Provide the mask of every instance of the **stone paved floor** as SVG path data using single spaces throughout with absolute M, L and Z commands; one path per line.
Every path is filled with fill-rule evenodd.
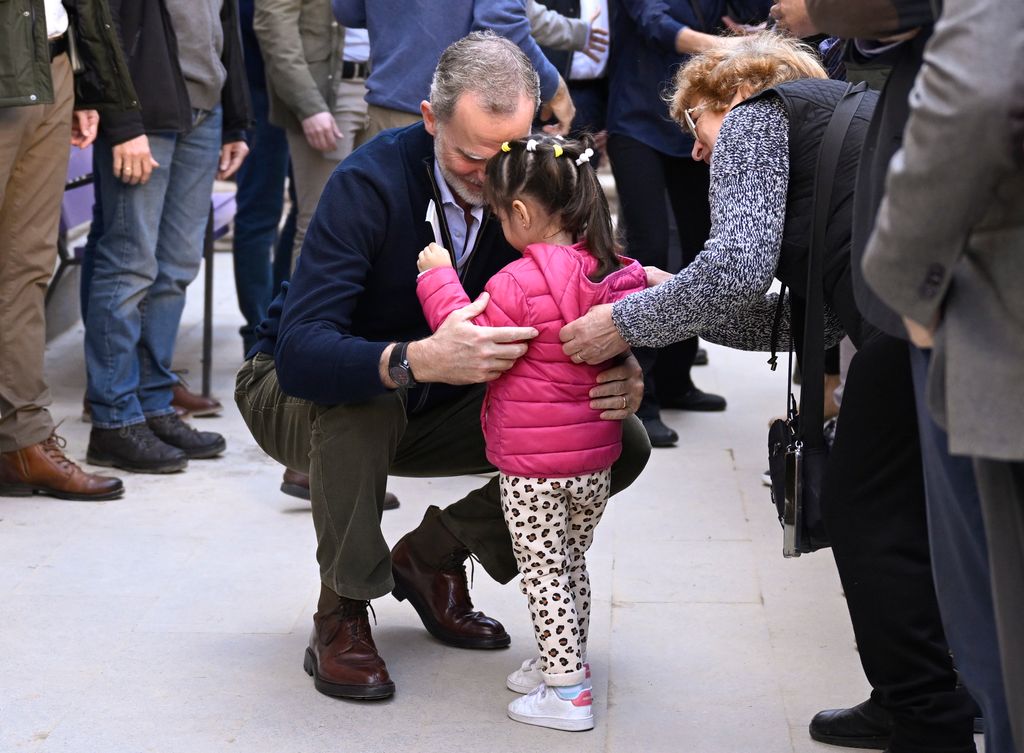
M 126 474 L 126 498 L 106 503 L 0 498 L 0 752 L 319 753 L 614 751 L 713 753 L 802 753 L 831 750 L 808 739 L 805 724 L 817 709 L 857 703 L 867 694 L 830 552 L 783 561 L 780 531 L 761 481 L 766 420 L 783 406 L 784 375 L 769 373 L 763 356 L 709 347 L 711 364 L 694 372 L 699 386 L 728 396 L 725 414 L 664 414 L 683 437 L 678 448 L 656 450 L 644 476 L 609 507 L 590 559 L 595 598 L 591 647 L 597 729 L 572 735 L 509 722 L 504 675 L 532 654 L 530 622 L 517 587 L 497 585 L 477 569 L 473 601 L 504 623 L 514 639 L 511 650 L 478 652 L 449 648 L 428 637 L 410 607 L 387 597 L 376 601 L 375 638 L 399 688 L 393 700 L 376 703 L 339 702 L 317 694 L 300 666 L 318 590 L 309 505 L 279 493 L 280 470 L 250 439 L 230 398 L 241 349 L 229 254 L 217 254 L 214 391 L 227 405 L 222 417 L 196 420 L 196 425 L 226 434 L 229 448 L 220 460 L 194 461 L 186 473 L 163 477 Z M 73 458 L 83 461 L 89 426 L 79 419 L 83 385 L 80 325 L 53 342 L 47 355 L 56 416 Z M 417 523 L 425 506 L 455 500 L 481 479 L 464 477 L 434 480 L 393 479 L 389 487 L 403 500 L 400 510 L 384 513 L 384 532 L 391 543 Z M 198 383 L 202 281 L 193 286 L 181 333 L 178 364 Z

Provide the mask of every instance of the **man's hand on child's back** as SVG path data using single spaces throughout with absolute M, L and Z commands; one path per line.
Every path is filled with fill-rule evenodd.
M 421 251 L 417 260 L 417 267 L 419 272 L 422 273 L 434 268 L 441 267 L 452 267 L 451 255 L 448 250 L 436 243 L 432 242 Z

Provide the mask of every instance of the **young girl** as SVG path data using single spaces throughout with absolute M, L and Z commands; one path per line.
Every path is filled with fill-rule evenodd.
M 489 460 L 498 468 L 502 503 L 534 625 L 539 654 L 508 676 L 507 687 L 525 695 L 509 704 L 508 715 L 516 721 L 563 730 L 593 729 L 592 703 L 586 647 L 591 595 L 585 557 L 609 495 L 609 468 L 621 452 L 621 423 L 602 419 L 589 404 L 589 392 L 606 366 L 575 365 L 563 352 L 558 330 L 599 304 L 613 302 L 645 287 L 645 272 L 636 261 L 618 256 L 607 201 L 589 159 L 594 153 L 589 144 L 537 135 L 505 144 L 486 166 L 485 197 L 499 219 L 507 241 L 524 255 L 488 281 L 489 305 L 474 321 L 489 326 L 532 326 L 540 332 L 514 367 L 488 385 L 481 416 Z M 435 330 L 452 311 L 469 303 L 446 249 L 432 243 L 419 254 L 418 294 L 430 325 Z

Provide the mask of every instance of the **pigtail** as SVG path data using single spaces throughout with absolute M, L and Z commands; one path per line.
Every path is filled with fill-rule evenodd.
M 517 195 L 529 195 L 543 205 L 548 212 L 559 216 L 563 228 L 573 236 L 576 242 L 584 241 L 588 251 L 599 263 L 590 280 L 598 282 L 620 267 L 619 247 L 615 239 L 607 199 L 594 167 L 588 162 L 594 153 L 592 138 L 587 134 L 579 140 L 565 140 L 544 134 L 534 134 L 528 138 L 504 143 L 487 165 L 484 192 L 486 200 L 491 207 L 508 211 Z

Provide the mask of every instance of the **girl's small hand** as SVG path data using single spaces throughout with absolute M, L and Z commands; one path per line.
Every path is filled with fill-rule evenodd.
M 438 267 L 451 267 L 452 263 L 449 251 L 436 243 L 431 243 L 421 251 L 418 257 L 417 263 L 417 267 L 420 273 Z

